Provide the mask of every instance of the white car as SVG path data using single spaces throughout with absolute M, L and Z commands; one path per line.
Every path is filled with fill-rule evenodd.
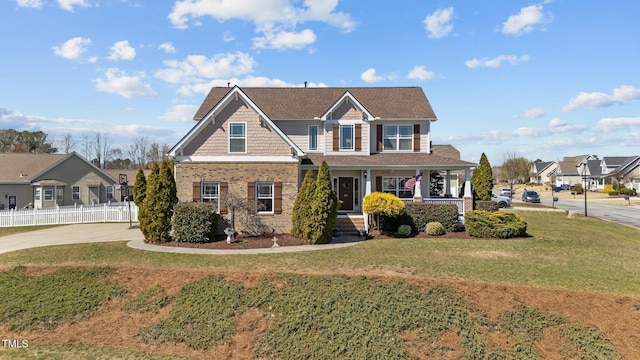
M 501 197 L 502 196 L 511 197 L 512 195 L 512 190 L 509 188 L 502 188 L 500 192 Z
M 498 195 L 494 193 L 491 194 L 492 199 L 491 200 L 498 203 L 499 207 L 503 208 L 511 206 L 511 200 L 509 197 L 505 196 Z

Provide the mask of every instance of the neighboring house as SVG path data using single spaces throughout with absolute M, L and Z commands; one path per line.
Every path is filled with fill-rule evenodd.
M 578 155 L 580 156 L 568 157 L 564 157 L 562 161 L 559 162 L 556 171 L 556 185 L 560 186 L 565 184 L 570 185 L 574 185 L 579 183 L 584 185 L 583 177 L 590 178 L 589 170 L 589 166 L 586 166 L 589 160 L 597 160 L 595 156 L 589 155 Z
M 76 153 L 65 154 L 58 154 L 0 153 L 0 207 L 4 209 L 23 208 L 27 207 L 44 208 L 67 205 L 85 205 L 117 201 L 120 197 L 116 186 L 117 180 L 92 164 Z
M 541 185 L 547 183 L 553 183 L 553 179 L 556 175 L 556 171 L 559 164 L 554 161 L 545 162 L 543 161 L 533 162 L 530 172 L 531 173 L 530 180 L 531 183 Z
M 139 169 L 105 169 L 105 172 L 111 176 L 119 182 L 122 175 L 124 175 L 128 185 L 129 189 L 129 194 L 132 201 L 133 191 L 135 185 L 136 179 Z M 126 192 L 121 186 L 120 191 L 120 201 L 126 201 Z M 152 169 L 142 169 L 146 179 L 148 179 Z
M 445 201 L 457 204 L 461 213 L 472 208 L 470 190 L 462 200 L 452 188 L 458 188 L 456 171 L 463 171 L 466 183 L 470 178 L 470 170 L 477 165 L 460 159 L 457 150 L 450 146 L 432 146 L 430 128 L 436 117 L 422 89 L 418 87 L 364 88 L 234 88 L 212 88 L 194 117 L 197 123 L 168 153 L 175 158 L 175 173 L 178 197 L 182 201 L 217 201 L 230 192 L 245 198 L 262 221 L 276 231 L 290 231 L 292 210 L 296 195 L 306 171 L 316 171 L 323 160 L 329 165 L 334 189 L 342 203 L 341 212 L 360 215 L 363 197 L 374 191 L 390 192 L 408 201 Z M 444 193 L 437 200 L 431 197 L 428 181 L 431 171 L 444 174 Z M 404 182 L 421 173 L 423 178 L 413 187 L 405 189 Z M 218 210 L 224 214 L 228 210 L 223 207 Z
M 610 183 L 615 186 L 619 183 L 624 184 L 628 188 L 633 188 L 640 193 L 640 156 L 631 156 L 625 158 L 619 165 L 603 176 L 610 180 L 606 183 Z

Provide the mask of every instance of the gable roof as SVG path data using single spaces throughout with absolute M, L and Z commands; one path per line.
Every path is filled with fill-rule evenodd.
M 626 157 L 624 161 L 609 174 L 605 176 L 612 177 L 622 177 L 626 176 L 629 172 L 633 171 L 636 167 L 640 166 L 640 156 L 633 156 L 629 157 Z
M 0 153 L 0 163 L 3 170 L 0 174 L 0 183 L 11 184 L 29 184 L 42 175 L 72 157 L 76 157 L 92 167 L 95 171 L 116 182 L 113 177 L 91 163 L 75 152 L 67 154 L 42 154 L 20 153 Z
M 437 118 L 421 87 L 388 87 L 320 88 L 306 88 L 302 87 L 290 88 L 248 87 L 241 89 L 262 112 L 271 120 L 288 120 L 320 118 L 330 110 L 347 92 L 373 117 L 385 119 L 418 119 L 435 121 Z M 238 87 L 216 87 L 212 88 L 195 115 L 194 120 L 198 121 L 205 117 L 227 94 Z
M 0 162 L 2 169 L 0 172 L 0 183 L 10 183 L 15 184 L 24 183 L 28 184 L 36 176 L 58 162 L 67 156 L 63 154 L 42 154 L 20 153 L 0 153 Z
M 625 162 L 629 157 L 623 156 L 617 156 L 613 157 L 603 157 L 602 160 L 606 167 L 609 168 L 615 168 L 619 166 Z
M 602 176 L 602 172 L 601 161 L 599 160 L 588 160 L 587 163 L 587 167 L 589 175 L 593 177 L 598 177 Z

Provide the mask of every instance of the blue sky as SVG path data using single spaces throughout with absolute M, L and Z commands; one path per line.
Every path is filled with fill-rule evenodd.
M 0 11 L 0 128 L 48 132 L 56 140 L 71 132 L 78 143 L 83 136 L 104 132 L 113 146 L 125 146 L 140 137 L 172 146 L 195 124 L 190 120 L 211 86 L 302 86 L 306 80 L 310 86 L 422 86 L 439 119 L 432 127 L 433 143 L 456 145 L 464 160 L 477 162 L 484 151 L 492 165 L 500 165 L 510 152 L 531 159 L 555 160 L 574 155 L 623 156 L 640 154 L 640 40 L 640 1 L 623 0 L 609 2 L 557 0 L 537 2 L 513 0 L 472 1 L 294 0 L 191 0 L 158 1 L 134 0 L 1 0 Z

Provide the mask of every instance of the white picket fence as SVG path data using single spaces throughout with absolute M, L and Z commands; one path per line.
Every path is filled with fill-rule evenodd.
M 63 224 L 86 223 L 111 222 L 137 222 L 138 216 L 138 207 L 133 203 L 100 204 L 84 206 L 60 206 L 53 208 L 13 209 L 0 211 L 0 227 L 8 227 Z

